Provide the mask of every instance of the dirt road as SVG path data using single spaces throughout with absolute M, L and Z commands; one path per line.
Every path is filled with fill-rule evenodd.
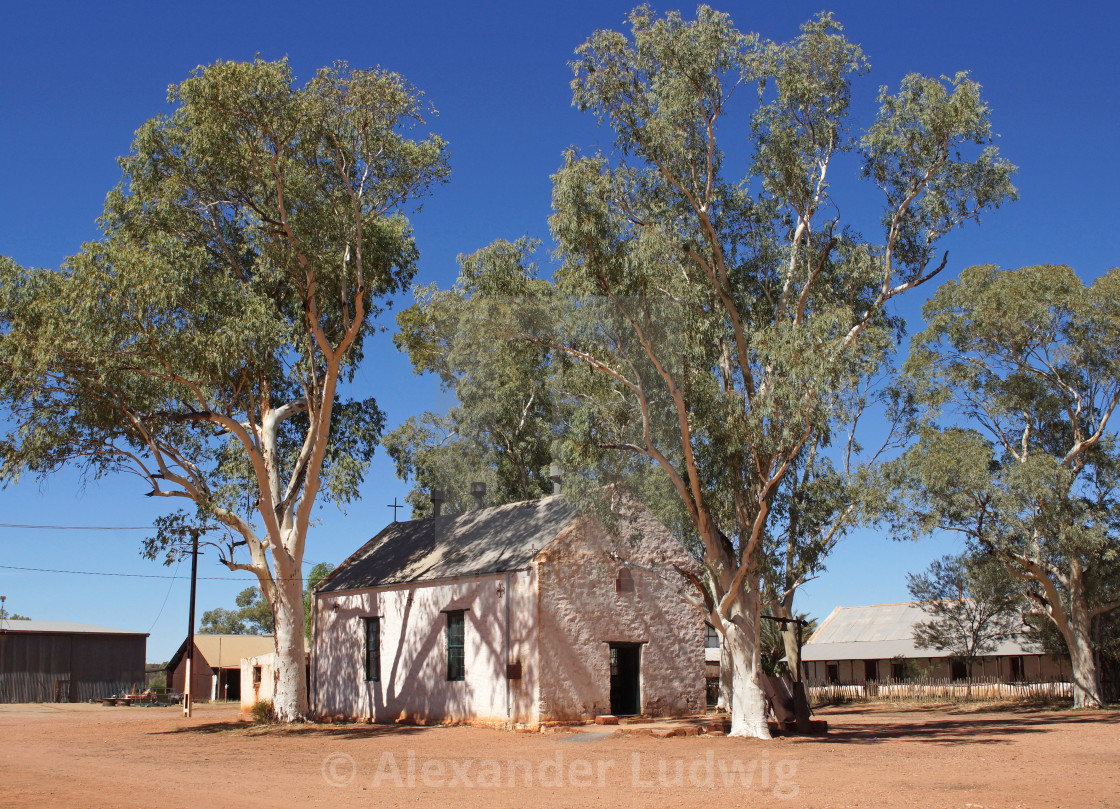
M 349 725 L 261 728 L 236 722 L 236 708 L 201 705 L 189 721 L 176 709 L 4 705 L 0 707 L 0 807 L 242 807 L 329 806 L 333 807 L 446 806 L 462 809 L 510 807 L 783 807 L 1068 807 L 1072 809 L 1120 807 L 1120 715 L 1030 711 L 960 712 L 940 710 L 898 712 L 853 708 L 822 711 L 832 730 L 827 737 L 760 742 L 716 737 L 657 738 L 618 735 L 603 727 L 576 733 L 523 734 L 467 727 L 416 728 Z

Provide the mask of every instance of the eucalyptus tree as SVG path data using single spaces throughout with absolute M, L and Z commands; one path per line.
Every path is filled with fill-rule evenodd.
M 267 635 L 274 632 L 274 623 L 270 605 L 262 597 L 259 589 L 254 586 L 243 589 L 234 599 L 236 609 L 229 609 L 218 607 L 203 612 L 198 631 L 202 634 Z
M 997 555 L 1026 586 L 1035 617 L 1052 622 L 1064 639 L 1071 656 L 1075 706 L 1100 706 L 1101 686 L 1093 640 L 1094 626 L 1120 607 L 1120 447 L 1117 442 L 1115 412 L 1120 401 L 1120 271 L 1112 270 L 1087 287 L 1069 267 L 1042 265 L 1004 272 L 990 266 L 968 268 L 957 281 L 944 284 L 925 308 L 927 330 L 915 337 L 906 369 L 915 390 L 925 391 L 933 422 L 903 460 L 899 483 L 906 509 L 899 512 L 902 532 L 917 535 L 940 529 L 961 533 L 975 550 Z
M 274 617 L 278 670 L 274 708 L 281 720 L 298 720 L 307 712 L 301 566 L 316 500 L 346 502 L 356 491 L 382 428 L 383 416 L 373 399 L 346 400 L 340 391 L 360 367 L 364 344 L 385 304 L 414 276 L 417 251 L 404 211 L 448 174 L 444 142 L 421 132 L 429 106 L 400 75 L 378 69 L 354 70 L 339 62 L 297 87 L 286 61 L 213 64 L 168 91 L 174 109 L 141 125 L 122 164 L 123 180 L 107 197 L 101 240 L 88 244 L 59 271 L 22 269 L 7 259 L 0 267 L 0 393 L 18 427 L 2 442 L 2 473 L 9 482 L 24 472 L 43 475 L 74 462 L 96 477 L 124 471 L 140 476 L 152 495 L 189 506 L 160 520 L 146 551 L 153 556 L 191 536 L 218 528 L 222 563 L 254 574 Z
M 880 92 L 878 115 L 857 140 L 847 120 L 851 79 L 867 70 L 863 55 L 827 13 L 806 23 L 796 41 L 781 45 L 738 32 L 727 16 L 702 6 L 692 22 L 673 12 L 659 19 L 642 5 L 630 14 L 631 35 L 599 30 L 577 51 L 572 86 L 575 104 L 614 130 L 614 149 L 587 155 L 571 150 L 554 178 L 551 226 L 561 264 L 553 276 L 554 292 L 527 328 L 537 342 L 567 356 L 561 377 L 565 407 L 572 407 L 556 450 L 568 477 L 590 488 L 607 480 L 624 487 L 652 467 L 685 516 L 698 560 L 690 596 L 720 633 L 732 667 L 732 735 L 768 737 L 758 677 L 761 583 L 776 497 L 815 441 L 830 446 L 832 425 L 850 418 L 851 393 L 880 368 L 895 339 L 898 324 L 883 311 L 886 303 L 934 278 L 948 260 L 934 258 L 934 245 L 949 231 L 1013 196 L 1012 168 L 991 143 L 989 116 L 977 84 L 961 73 L 948 80 L 907 75 L 896 93 Z M 848 152 L 857 153 L 863 176 L 883 198 L 881 242 L 864 241 L 841 216 L 830 182 Z M 749 132 L 749 155 L 739 157 Z
M 486 503 L 492 505 L 542 497 L 550 492 L 551 445 L 559 418 L 553 409 L 549 351 L 525 342 L 501 340 L 493 324 L 508 319 L 511 308 L 524 296 L 537 296 L 549 288 L 531 259 L 538 243 L 522 238 L 515 242 L 499 240 L 469 256 L 459 256 L 460 275 L 452 290 L 439 290 L 430 285 L 413 290 L 417 303 L 397 315 L 396 346 L 407 353 L 416 373 L 436 373 L 446 391 L 454 395 L 455 403 L 446 413 L 430 411 L 411 417 L 385 436 L 385 447 L 396 462 L 398 477 L 414 481 L 408 497 L 414 516 L 426 516 L 432 510 L 428 495 L 435 488 L 445 493 L 444 513 L 460 513 L 475 507 L 468 487 L 473 480 L 487 483 Z

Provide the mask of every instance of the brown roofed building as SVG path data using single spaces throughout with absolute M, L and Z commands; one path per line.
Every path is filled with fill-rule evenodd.
M 266 654 L 274 650 L 274 636 L 268 635 L 195 634 L 195 646 L 192 697 L 192 701 L 219 700 L 239 701 L 241 697 L 241 660 Z M 186 670 L 186 639 L 168 663 L 169 676 L 168 681 L 169 688 L 176 693 L 184 693 Z

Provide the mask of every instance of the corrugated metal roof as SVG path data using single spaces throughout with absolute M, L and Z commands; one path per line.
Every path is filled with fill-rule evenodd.
M 389 525 L 346 560 L 317 586 L 316 592 L 328 593 L 395 584 L 491 574 L 521 569 L 579 515 L 560 495 L 479 510 L 452 517 L 396 522 Z
M 273 635 L 217 635 L 196 633 L 194 637 L 196 647 L 212 668 L 222 668 L 239 667 L 241 659 L 257 656 L 274 650 L 275 644 Z
M 0 623 L 0 631 L 11 632 L 44 633 L 88 634 L 140 635 L 147 637 L 149 633 L 104 627 L 71 622 L 56 621 L 11 619 L 4 618 Z
M 929 618 L 916 603 L 906 603 L 835 608 L 803 647 L 802 656 L 803 661 L 815 661 L 861 659 L 886 659 L 894 657 L 950 657 L 950 652 L 933 649 L 919 649 L 913 642 L 914 625 Z M 1025 647 L 1018 641 L 1009 639 L 1001 642 L 991 654 L 1000 655 L 1036 654 L 1034 650 Z
M 211 668 L 239 668 L 241 660 L 274 651 L 275 644 L 273 635 L 247 635 L 194 633 L 194 639 L 196 648 Z M 185 639 L 167 664 L 168 670 L 174 670 L 185 655 L 188 641 Z

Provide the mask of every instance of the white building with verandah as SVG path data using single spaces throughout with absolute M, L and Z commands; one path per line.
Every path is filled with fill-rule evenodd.
M 915 624 L 931 619 L 916 602 L 903 602 L 868 606 L 836 607 L 817 629 L 803 647 L 802 658 L 806 679 L 810 682 L 856 684 L 888 680 L 905 680 L 917 676 L 961 681 L 967 677 L 965 666 L 948 651 L 918 648 L 914 641 Z M 1011 682 L 1041 682 L 1064 681 L 1070 675 L 1069 659 L 1053 658 L 1016 636 L 1003 638 L 992 653 L 981 656 L 973 666 L 973 678 Z

